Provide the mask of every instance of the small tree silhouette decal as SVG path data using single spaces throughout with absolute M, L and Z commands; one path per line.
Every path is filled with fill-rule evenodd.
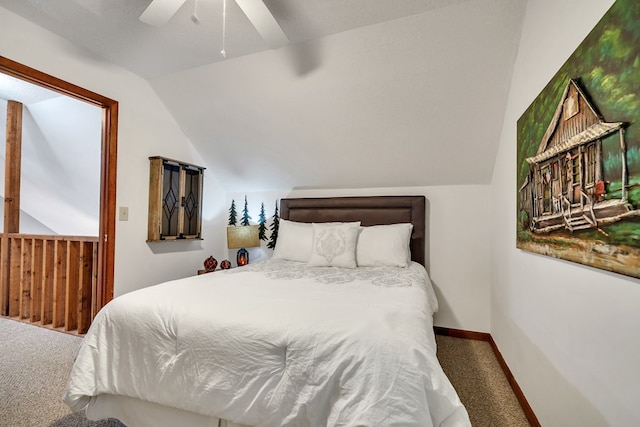
M 259 217 L 258 224 L 259 222 L 259 240 L 263 241 L 267 241 L 268 239 L 266 235 L 267 226 L 266 225 L 265 211 L 264 206 L 264 202 L 262 202 Z
M 231 226 L 236 226 L 237 222 L 237 214 L 234 200 L 232 200 L 232 202 L 231 206 L 229 210 L 228 225 Z
M 245 194 L 245 199 L 244 204 L 243 213 L 241 225 L 243 226 L 247 226 L 251 224 L 250 223 L 249 220 L 252 218 L 249 216 L 248 209 L 247 197 Z
M 278 236 L 279 223 L 278 212 L 278 201 L 276 200 L 275 208 L 275 212 L 273 216 L 273 221 L 271 225 L 271 234 L 269 243 L 267 244 L 267 248 L 271 249 L 275 249 Z

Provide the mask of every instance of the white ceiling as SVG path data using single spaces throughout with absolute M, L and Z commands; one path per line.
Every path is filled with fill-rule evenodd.
M 59 97 L 62 96 L 58 93 L 50 90 L 43 87 L 37 86 L 20 79 L 18 79 L 8 75 L 0 73 L 0 99 L 17 101 L 27 105 Z
M 205 160 L 208 168 L 231 192 L 298 187 L 346 188 L 488 183 L 491 175 L 525 8 L 527 0 L 264 0 L 290 40 L 290 44 L 278 50 L 270 50 L 233 0 L 227 0 L 226 59 L 221 56 L 222 0 L 198 0 L 198 24 L 191 20 L 196 0 L 188 0 L 170 22 L 161 27 L 151 27 L 137 20 L 150 0 L 0 0 L 1 6 L 65 38 L 76 45 L 147 78 Z
M 143 77 L 154 77 L 224 60 L 220 52 L 222 45 L 222 20 L 223 0 L 196 0 L 187 0 L 170 21 L 160 28 L 142 23 L 138 18 L 152 0 L 30 0 L 26 1 L 0 0 L 1 6 L 57 34 L 90 51 Z M 471 0 L 265 0 L 267 5 L 293 44 L 303 42 L 405 16 L 466 2 Z M 234 0 L 227 0 L 226 47 L 227 59 L 267 50 L 267 46 Z M 198 24 L 190 18 L 197 9 Z

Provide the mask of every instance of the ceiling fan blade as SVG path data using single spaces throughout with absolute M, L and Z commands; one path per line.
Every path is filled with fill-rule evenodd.
M 185 0 L 153 0 L 139 18 L 143 22 L 155 26 L 160 26 L 168 22 L 182 5 L 184 4 Z
M 275 49 L 279 48 L 289 43 L 289 39 L 262 0 L 235 0 L 240 7 L 270 48 Z

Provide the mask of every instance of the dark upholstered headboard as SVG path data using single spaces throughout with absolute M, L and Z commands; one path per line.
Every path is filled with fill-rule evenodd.
M 426 219 L 425 214 L 425 196 L 366 196 L 364 197 L 306 198 L 291 198 L 281 199 L 281 208 L 280 217 L 287 220 L 307 223 L 361 221 L 361 226 L 382 225 L 400 223 L 413 223 L 413 230 L 410 244 L 412 260 L 425 266 Z

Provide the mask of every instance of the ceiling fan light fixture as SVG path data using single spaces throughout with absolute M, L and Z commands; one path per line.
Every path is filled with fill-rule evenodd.
M 289 43 L 289 39 L 284 32 L 275 18 L 262 0 L 237 0 L 235 1 L 266 43 L 270 49 L 277 49 Z M 160 26 L 166 24 L 184 4 L 186 0 L 152 0 L 139 18 L 141 21 L 154 26 Z M 220 52 L 223 57 L 226 57 L 226 0 L 223 0 L 223 45 Z M 200 23 L 197 13 L 197 0 L 195 0 L 193 12 L 190 19 L 195 23 Z

